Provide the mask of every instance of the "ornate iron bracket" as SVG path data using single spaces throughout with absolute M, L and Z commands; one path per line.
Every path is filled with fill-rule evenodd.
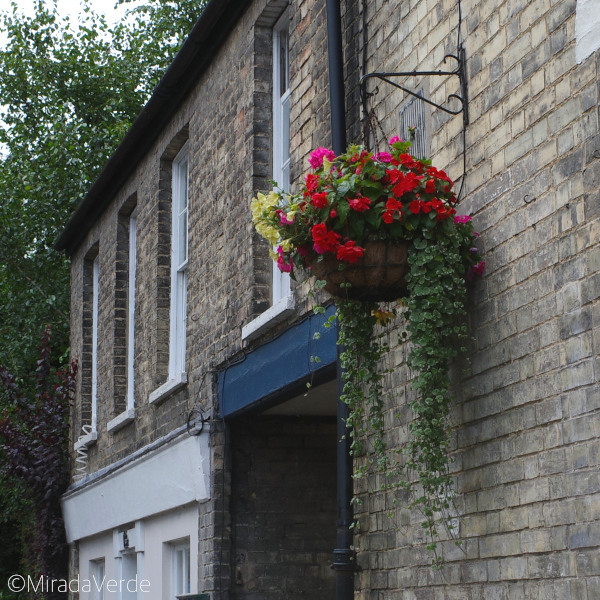
M 457 65 L 456 69 L 452 71 L 436 70 L 438 71 L 417 71 L 386 73 L 375 72 L 364 75 L 360 81 L 360 90 L 363 101 L 363 105 L 366 109 L 367 98 L 377 93 L 377 87 L 375 92 L 369 93 L 366 90 L 367 81 L 371 79 L 377 79 L 385 82 L 451 115 L 463 114 L 463 125 L 465 129 L 469 122 L 468 107 L 467 82 L 466 78 L 464 49 L 460 45 L 458 51 L 458 55 L 451 54 L 444 56 L 444 63 L 450 58 L 456 61 Z M 459 78 L 460 94 L 451 94 L 448 96 L 447 103 L 454 99 L 460 103 L 460 108 L 455 110 L 439 104 L 401 85 L 392 79 L 399 77 L 427 77 L 429 76 L 455 76 Z

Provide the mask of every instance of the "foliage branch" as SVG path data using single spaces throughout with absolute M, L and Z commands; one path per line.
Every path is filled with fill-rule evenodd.
M 9 401 L 0 418 L 0 452 L 3 456 L 3 474 L 8 480 L 12 480 L 26 492 L 33 506 L 36 527 L 33 551 L 39 562 L 40 575 L 53 579 L 66 579 L 67 551 L 60 501 L 61 496 L 68 486 L 69 480 L 68 447 L 69 429 L 68 418 L 71 396 L 74 390 L 77 366 L 74 361 L 66 370 L 56 371 L 52 364 L 50 337 L 50 329 L 46 328 L 42 334 L 34 386 L 31 390 L 18 381 L 5 367 L 0 365 L 0 379 Z M 47 597 L 61 598 L 66 596 L 57 592 Z
M 408 243 L 408 263 L 410 268 L 399 305 L 390 310 L 377 303 L 353 300 L 343 293 L 336 300 L 339 329 L 338 343 L 344 347 L 341 357 L 345 383 L 343 399 L 349 406 L 348 424 L 353 438 L 352 451 L 356 457 L 364 451 L 363 440 L 370 435 L 378 467 L 386 475 L 384 487 L 393 486 L 411 491 L 412 505 L 420 508 L 424 517 L 422 524 L 430 540 L 428 548 L 435 551 L 440 522 L 452 529 L 449 511 L 453 490 L 449 467 L 449 362 L 457 356 L 466 335 L 467 282 L 483 272 L 484 264 L 475 245 L 476 235 L 469 216 L 456 214 L 453 183 L 445 172 L 434 167 L 429 159 L 418 159 L 410 154 L 410 144 L 395 137 L 390 140 L 390 152 L 371 153 L 361 146 L 353 146 L 337 158 L 330 149 L 320 148 L 312 153 L 309 161 L 313 170 L 307 174 L 299 193 L 292 194 L 276 189 L 252 199 L 251 208 L 255 228 L 276 250 L 270 251 L 279 268 L 295 277 L 298 270 L 308 272 L 327 256 L 335 256 L 342 271 L 361 259 L 369 242 L 383 240 L 391 244 Z M 414 373 L 413 386 L 415 392 L 408 401 L 413 416 L 410 426 L 410 438 L 403 452 L 404 458 L 392 459 L 385 442 L 382 360 L 389 349 L 376 328 L 395 319 L 397 312 L 405 317 L 411 344 L 408 365 Z M 366 474 L 364 466 L 356 471 L 356 477 Z

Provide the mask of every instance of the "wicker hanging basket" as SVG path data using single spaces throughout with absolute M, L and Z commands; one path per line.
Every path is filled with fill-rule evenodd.
M 312 275 L 318 279 L 326 281 L 325 290 L 334 296 L 355 300 L 370 301 L 392 301 L 407 295 L 407 283 L 405 278 L 408 272 L 408 262 L 407 258 L 408 246 L 406 242 L 373 241 L 366 244 L 363 256 L 354 264 L 342 263 L 333 255 L 323 255 L 323 259 L 312 264 Z

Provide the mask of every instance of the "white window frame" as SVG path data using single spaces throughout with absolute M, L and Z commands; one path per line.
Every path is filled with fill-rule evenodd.
M 91 424 L 92 432 L 97 432 L 98 394 L 98 332 L 99 310 L 99 302 L 98 298 L 99 292 L 99 255 L 97 255 L 92 262 L 92 358 L 91 389 Z
M 91 596 L 93 600 L 104 600 L 104 584 L 106 573 L 105 557 L 98 559 L 91 560 L 89 564 L 89 573 L 91 592 Z
M 127 411 L 132 411 L 135 406 L 135 371 L 134 367 L 135 357 L 135 323 L 136 289 L 137 249 L 137 213 L 133 212 L 129 219 L 128 285 L 127 328 L 127 353 L 126 357 L 127 371 L 126 406 Z
M 175 600 L 180 597 L 191 593 L 191 575 L 190 571 L 191 565 L 191 560 L 190 543 L 188 541 L 171 545 L 171 576 L 170 580 L 171 600 Z
M 290 192 L 290 104 L 291 96 L 289 76 L 289 10 L 286 10 L 273 27 L 273 82 L 272 86 L 273 94 L 273 133 L 272 154 L 273 179 L 283 191 Z M 291 294 L 291 279 L 289 274 L 280 271 L 274 261 L 273 263 L 272 305 L 275 305 Z M 284 84 L 285 89 L 281 90 Z
M 170 320 L 169 381 L 177 380 L 185 371 L 187 320 L 187 279 L 188 257 L 188 221 L 189 199 L 189 155 L 187 142 L 173 161 L 172 186 L 172 219 L 171 242 L 171 295 Z

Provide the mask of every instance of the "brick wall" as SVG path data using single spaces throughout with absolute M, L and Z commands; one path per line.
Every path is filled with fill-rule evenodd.
M 600 137 L 598 127 L 599 53 L 575 64 L 574 2 L 474 1 L 463 5 L 462 39 L 467 58 L 470 121 L 466 133 L 466 177 L 459 211 L 473 214 L 487 265 L 486 276 L 472 289 L 469 360 L 454 366 L 453 449 L 462 550 L 448 542 L 441 545 L 447 567 L 442 574 L 431 572 L 417 513 L 377 490 L 377 478 L 359 482 L 361 534 L 356 539 L 362 571 L 356 576 L 356 598 L 591 599 L 600 594 L 599 539 L 600 479 L 598 475 L 600 306 L 598 301 L 600 257 Z M 270 25 L 263 1 L 252 3 L 186 101 L 80 247 L 72 262 L 72 352 L 84 359 L 84 259 L 97 244 L 101 259 L 99 439 L 89 451 L 90 470 L 98 470 L 185 424 L 189 409 L 198 404 L 214 419 L 211 436 L 212 500 L 201 506 L 202 590 L 224 592 L 235 580 L 235 554 L 230 553 L 230 484 L 225 433 L 219 420 L 214 372 L 278 331 L 245 346 L 239 330 L 269 304 L 271 268 L 265 243 L 254 235 L 247 206 L 254 192 L 266 188 L 270 173 Z M 458 12 L 456 2 L 366 3 L 366 50 L 363 45 L 363 2 L 348 0 L 343 7 L 349 141 L 359 141 L 362 129 L 358 83 L 361 72 L 448 68 L 443 56 L 456 53 Z M 296 0 L 291 4 L 292 181 L 306 173 L 306 156 L 317 146 L 330 144 L 324 0 Z M 158 405 L 148 405 L 148 395 L 165 381 L 168 358 L 170 163 L 184 137 L 190 137 L 190 222 L 187 361 L 188 385 Z M 134 194 L 139 206 L 136 355 L 136 420 L 117 432 L 107 432 L 105 426 L 120 408 L 119 355 L 123 337 L 115 324 L 116 312 L 118 214 Z M 405 440 L 410 415 L 404 406 L 411 392 L 405 347 L 399 344 L 400 323 L 390 330 L 388 438 L 395 446 Z M 425 109 L 433 163 L 463 181 L 462 119 Z M 381 85 L 371 104 L 387 136 L 395 134 L 405 95 Z M 456 80 L 407 78 L 405 83 L 441 102 L 459 89 Z M 72 438 L 78 436 L 86 370 L 81 369 Z M 307 310 L 306 285 L 297 288 L 298 315 Z
M 600 567 L 595 559 L 600 541 L 600 484 L 597 447 L 600 399 L 598 351 L 600 347 L 598 270 L 600 265 L 598 82 L 600 59 L 597 53 L 578 65 L 575 61 L 575 2 L 473 2 L 463 6 L 462 38 L 467 57 L 470 123 L 466 133 L 467 178 L 459 211 L 473 215 L 486 261 L 486 276 L 472 290 L 469 359 L 453 367 L 455 404 L 453 410 L 455 475 L 457 488 L 456 514 L 461 516 L 459 534 L 462 550 L 449 541 L 440 545 L 447 564 L 442 574 L 430 571 L 417 511 L 392 506 L 392 496 L 375 493 L 377 478 L 359 485 L 362 502 L 359 562 L 363 569 L 357 579 L 358 598 L 521 598 L 592 599 L 600 594 Z M 388 3 L 368 6 L 369 70 L 443 69 L 442 55 L 456 51 L 457 4 L 444 2 L 429 10 L 422 1 L 396 8 Z M 459 180 L 462 174 L 461 118 L 440 116 L 428 109 L 434 163 Z M 389 384 L 389 443 L 405 440 L 408 416 L 403 404 L 411 392 L 405 364 L 406 348 L 397 345 L 399 329 L 390 333 L 393 355 L 387 360 L 397 369 Z M 401 93 L 383 92 L 381 86 L 374 105 L 388 135 L 394 134 L 394 120 L 403 100 Z M 457 90 L 436 80 L 423 86 L 437 100 Z
M 231 426 L 232 450 L 232 494 L 231 503 L 234 567 L 231 597 L 240 600 L 293 600 L 303 598 L 329 600 L 335 595 L 335 576 L 330 567 L 335 544 L 336 496 L 336 424 L 334 418 L 326 419 L 267 416 L 241 418 Z

